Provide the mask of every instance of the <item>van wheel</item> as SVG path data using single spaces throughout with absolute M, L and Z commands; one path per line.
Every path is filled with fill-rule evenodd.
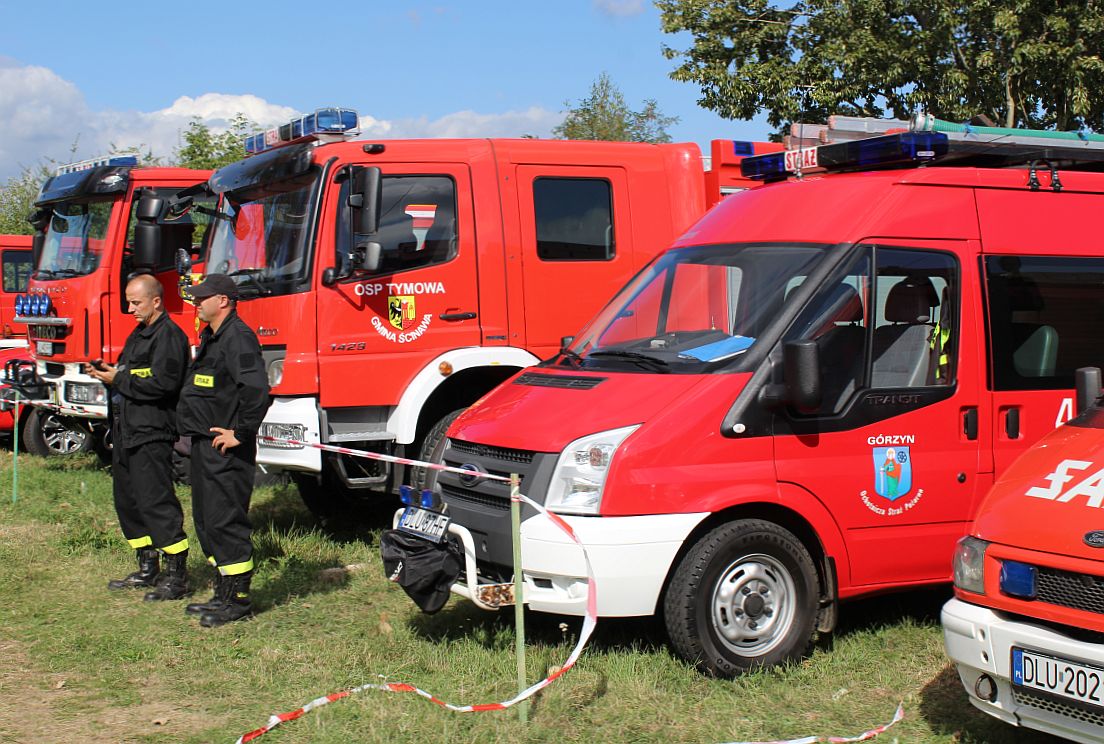
M 81 421 L 36 407 L 27 417 L 23 433 L 23 441 L 26 451 L 31 454 L 43 457 L 59 455 L 72 455 L 86 451 L 92 447 L 92 433 Z
M 671 642 L 678 654 L 707 673 L 728 679 L 755 669 L 793 661 L 805 655 L 813 639 L 820 586 L 814 564 L 806 548 L 792 533 L 773 523 L 760 520 L 741 520 L 717 527 L 696 543 L 680 562 L 668 588 L 664 602 L 664 620 Z
M 417 459 L 427 462 L 439 462 L 445 446 L 445 433 L 451 425 L 466 409 L 462 408 L 451 412 L 436 422 L 423 439 L 419 448 Z M 411 485 L 417 490 L 431 489 L 436 485 L 437 471 L 415 466 L 411 471 Z

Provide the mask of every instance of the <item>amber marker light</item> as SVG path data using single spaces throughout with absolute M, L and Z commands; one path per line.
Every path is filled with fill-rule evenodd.
M 444 376 L 448 376 L 452 374 L 453 370 L 453 366 L 448 361 L 444 361 L 440 363 L 438 368 L 441 375 Z

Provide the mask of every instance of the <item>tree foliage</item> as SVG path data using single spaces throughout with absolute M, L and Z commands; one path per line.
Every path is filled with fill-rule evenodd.
M 634 111 L 629 108 L 621 91 L 612 81 L 607 73 L 603 72 L 591 87 L 590 96 L 581 100 L 576 106 L 572 107 L 570 102 L 564 102 L 569 109 L 566 119 L 552 130 L 554 136 L 561 139 L 651 142 L 656 143 L 670 142 L 671 138 L 665 129 L 678 122 L 678 118 L 664 116 L 659 110 L 655 100 L 645 99 L 642 111 Z
M 26 219 L 32 210 L 34 201 L 43 183 L 53 173 L 47 164 L 25 167 L 20 174 L 9 178 L 0 188 L 0 234 L 32 234 L 33 230 Z
M 829 113 L 904 118 L 919 110 L 953 121 L 978 120 L 1002 126 L 1069 129 L 1084 125 L 1104 131 L 1104 64 L 1099 53 L 1104 46 L 1104 4 L 1099 0 L 798 0 L 780 3 L 769 0 L 657 0 L 665 33 L 688 32 L 691 42 L 686 50 L 664 46 L 664 55 L 680 62 L 671 77 L 701 86 L 699 104 L 727 118 L 749 119 L 764 110 L 774 127 L 799 119 L 822 122 Z
M 256 131 L 258 127 L 243 114 L 237 113 L 233 119 L 228 130 L 220 134 L 213 133 L 210 128 L 197 117 L 191 121 L 182 136 L 184 144 L 175 151 L 176 164 L 182 167 L 198 169 L 215 169 L 237 161 L 245 157 L 244 137 Z

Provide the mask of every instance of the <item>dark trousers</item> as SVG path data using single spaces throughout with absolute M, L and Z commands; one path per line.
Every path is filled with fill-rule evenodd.
M 112 453 L 114 503 L 122 531 L 131 546 L 137 548 L 150 546 L 177 554 L 188 547 L 183 526 L 183 512 L 172 483 L 172 443 L 158 441 L 131 447 L 116 446 Z
M 192 506 L 196 535 L 204 552 L 224 575 L 240 574 L 252 570 L 251 524 L 247 515 L 253 486 L 256 452 L 256 441 L 250 438 L 221 455 L 212 445 L 212 439 L 196 436 L 191 441 L 191 480 L 193 500 Z

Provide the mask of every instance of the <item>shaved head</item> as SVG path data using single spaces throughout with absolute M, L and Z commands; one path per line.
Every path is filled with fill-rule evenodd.
M 164 291 L 162 284 L 153 275 L 147 274 L 140 274 L 130 279 L 127 286 L 128 290 L 133 288 L 139 291 L 143 296 L 151 298 L 155 297 L 163 299 Z

